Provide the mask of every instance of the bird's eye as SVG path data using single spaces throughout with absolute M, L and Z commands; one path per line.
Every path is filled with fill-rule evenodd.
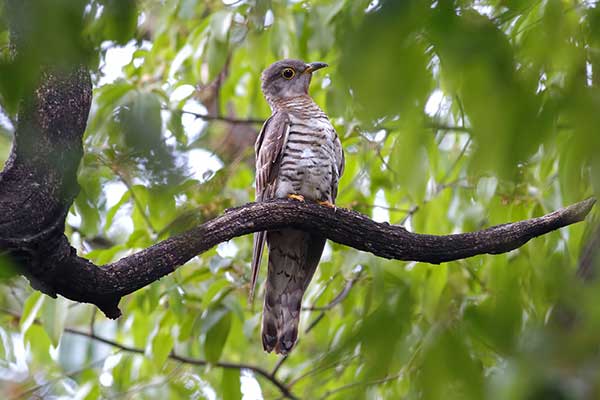
M 288 80 L 292 79 L 295 75 L 295 73 L 294 69 L 290 68 L 285 68 L 282 72 L 282 77 L 283 77 Z

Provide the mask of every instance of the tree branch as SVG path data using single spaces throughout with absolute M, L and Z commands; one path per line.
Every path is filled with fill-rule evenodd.
M 223 362 L 217 362 L 212 364 L 202 359 L 191 358 L 178 355 L 172 351 L 167 358 L 186 364 L 198 366 L 214 365 L 221 368 L 247 370 L 251 371 L 265 378 L 278 388 L 284 397 L 291 399 L 296 398 L 283 383 L 278 380 L 267 371 L 255 365 L 241 363 Z M 86 337 L 111 346 L 126 352 L 144 355 L 145 353 L 144 349 L 137 348 L 125 345 L 115 341 L 99 336 L 96 334 L 86 332 L 71 328 L 65 328 L 64 332 L 76 335 Z
M 336 295 L 334 299 L 324 306 L 312 306 L 302 307 L 302 311 L 326 311 L 331 309 L 344 300 L 349 294 L 351 290 L 359 279 L 362 272 L 362 267 L 352 278 L 347 281 L 342 291 Z
M 202 114 L 184 110 L 177 110 L 183 114 L 187 114 L 206 121 L 219 121 L 226 122 L 232 124 L 263 124 L 266 119 L 246 118 L 247 119 L 230 117 L 219 115 L 214 115 Z
M 250 203 L 241 207 L 229 210 L 224 214 L 185 233 L 172 237 L 114 263 L 99 268 L 90 262 L 74 254 L 61 260 L 61 264 L 53 266 L 61 272 L 45 276 L 44 284 L 54 292 L 76 301 L 94 303 L 110 318 L 116 318 L 121 314 L 117 306 L 120 298 L 137 290 L 170 273 L 190 259 L 220 243 L 236 237 L 263 230 L 274 230 L 292 227 L 320 234 L 336 242 L 386 258 L 407 261 L 419 261 L 437 264 L 481 254 L 498 254 L 514 250 L 533 238 L 584 219 L 594 203 L 595 199 L 588 199 L 544 216 L 514 223 L 500 225 L 476 232 L 440 236 L 412 233 L 399 226 L 376 222 L 361 214 L 343 209 L 332 209 L 315 204 L 286 200 L 278 200 L 261 203 Z

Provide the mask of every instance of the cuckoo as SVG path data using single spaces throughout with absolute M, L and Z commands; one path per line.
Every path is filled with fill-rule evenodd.
M 308 63 L 299 60 L 285 59 L 274 63 L 261 73 L 262 91 L 272 110 L 272 115 L 265 122 L 256 142 L 256 201 L 260 202 L 275 198 L 290 198 L 302 201 L 308 200 L 332 207 L 335 201 L 339 180 L 344 168 L 344 156 L 340 141 L 327 116 L 307 93 L 313 72 L 328 65 L 320 62 Z M 262 256 L 265 240 L 269 251 L 268 266 L 262 323 L 262 340 L 264 351 L 286 354 L 292 349 L 297 339 L 299 317 L 303 295 L 314 274 L 323 251 L 326 239 L 316 234 L 292 229 L 255 233 L 252 266 L 251 291 L 250 298 L 252 298 Z

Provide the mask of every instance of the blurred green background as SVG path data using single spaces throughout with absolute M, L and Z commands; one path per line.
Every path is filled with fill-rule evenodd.
M 20 1 L 0 3 L 0 166 L 9 154 L 20 98 L 36 78 L 41 64 L 85 62 L 93 73 L 94 99 L 84 143 L 86 153 L 78 173 L 81 191 L 67 220 L 67 234 L 79 253 L 100 265 L 118 259 L 254 199 L 253 143 L 261 122 L 271 113 L 260 91 L 259 73 L 272 62 L 285 57 L 328 62 L 330 67 L 315 74 L 310 92 L 336 126 L 347 156 L 337 204 L 419 233 L 448 234 L 538 216 L 600 192 L 600 6 L 597 1 L 539 0 L 329 0 L 162 0 L 26 0 L 25 25 L 9 17 Z M 584 286 L 574 276 L 591 224 L 586 222 L 545 235 L 508 254 L 476 257 L 439 266 L 383 260 L 330 242 L 304 301 L 299 344 L 273 375 L 299 398 L 324 399 L 600 399 L 600 288 L 594 282 Z M 34 291 L 4 263 L 0 285 L 0 396 L 4 398 L 119 398 L 270 399 L 283 397 L 276 385 L 252 369 L 197 366 L 169 358 L 171 352 L 196 359 L 248 364 L 272 372 L 279 358 L 263 353 L 259 333 L 262 287 L 253 306 L 248 303 L 251 236 L 234 239 L 200 255 L 169 276 L 125 298 L 119 321 L 109 321 L 91 306 L 48 297 Z M 37 44 L 12 57 L 9 30 L 12 23 L 24 42 Z M 554 323 L 557 303 L 579 311 L 573 324 Z M 99 337 L 128 347 L 121 348 L 102 342 Z

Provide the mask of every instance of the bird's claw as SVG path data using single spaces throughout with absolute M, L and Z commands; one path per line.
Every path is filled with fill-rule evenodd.
M 288 194 L 287 197 L 288 198 L 293 200 L 302 201 L 302 202 L 305 201 L 304 196 L 297 194 Z
M 336 208 L 336 206 L 332 203 L 328 201 L 318 201 L 317 203 L 320 205 L 330 208 L 331 208 L 335 210 Z

